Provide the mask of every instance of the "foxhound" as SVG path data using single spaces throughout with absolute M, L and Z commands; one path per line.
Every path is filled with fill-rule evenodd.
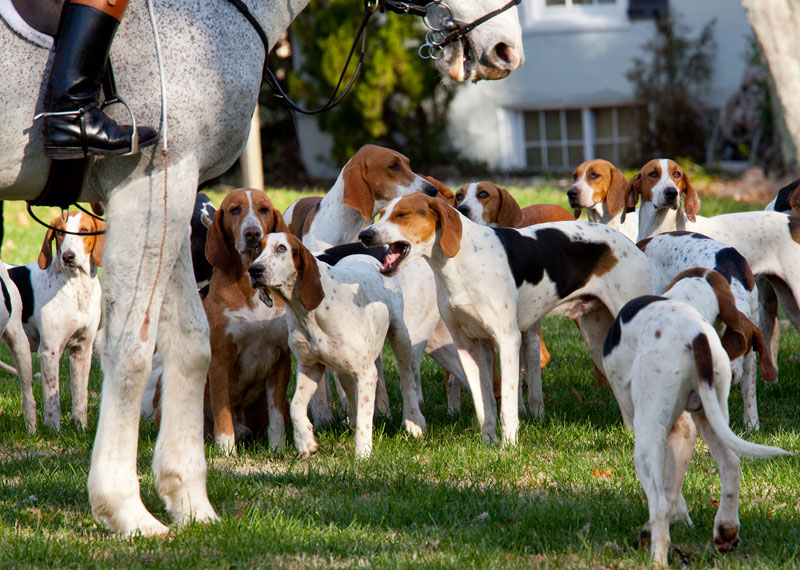
M 489 182 L 484 181 L 464 185 L 455 192 L 455 204 L 458 211 L 475 223 L 495 227 L 527 227 L 541 223 L 574 220 L 573 215 L 561 206 L 552 204 L 536 204 L 521 208 L 516 200 L 507 190 Z M 521 370 L 525 368 L 529 386 L 537 382 L 530 375 L 540 375 L 550 359 L 550 354 L 546 347 L 540 329 L 538 337 L 540 355 L 539 370 L 530 370 L 524 357 L 527 353 L 528 331 L 522 333 L 522 344 L 520 356 Z M 529 388 L 528 410 L 535 416 L 541 415 L 544 411 L 535 397 L 535 391 Z
M 669 231 L 684 230 L 700 233 L 734 248 L 745 257 L 755 275 L 760 293 L 759 324 L 772 359 L 777 363 L 778 326 L 777 301 L 796 330 L 800 329 L 800 219 L 775 212 L 747 212 L 727 214 L 707 218 L 697 215 L 701 203 L 685 172 L 674 161 L 666 159 L 650 160 L 631 180 L 626 191 L 626 204 L 632 208 L 641 197 L 639 212 L 639 240 Z M 765 291 L 775 293 L 771 300 L 763 295 Z M 684 204 L 681 209 L 681 196 Z
M 634 459 L 637 473 L 648 500 L 649 518 L 641 534 L 642 542 L 650 541 L 651 556 L 657 564 L 666 565 L 669 542 L 669 524 L 679 519 L 691 523 L 681 489 L 698 429 L 719 467 L 721 483 L 719 506 L 714 523 L 714 541 L 721 552 L 729 551 L 738 544 L 739 455 L 764 458 L 787 454 L 782 449 L 752 444 L 739 438 L 729 429 L 727 400 L 731 381 L 730 360 L 746 352 L 757 329 L 736 307 L 724 277 L 709 269 L 694 269 L 679 274 L 662 297 L 649 295 L 634 299 L 624 306 L 611 327 L 604 345 L 603 360 L 605 371 L 627 426 L 633 427 L 635 435 Z M 719 318 L 726 324 L 726 332 L 721 340 L 712 324 Z M 762 352 L 762 367 L 767 366 Z
M 36 404 L 32 389 L 32 368 L 30 346 L 22 323 L 23 306 L 21 298 L 16 286 L 9 276 L 6 266 L 0 262 L 0 288 L 2 292 L 3 302 L 0 306 L 0 333 L 4 342 L 8 345 L 15 368 L 8 367 L 5 363 L 0 362 L 4 370 L 19 377 L 22 399 L 23 415 L 27 431 L 32 434 L 36 434 Z
M 81 429 L 87 425 L 88 385 L 93 344 L 101 318 L 101 288 L 96 269 L 102 265 L 104 235 L 90 235 L 105 230 L 103 223 L 80 211 L 72 211 L 65 217 L 57 217 L 49 223 L 55 230 L 49 228 L 46 233 L 37 262 L 10 268 L 9 273 L 21 296 L 23 325 L 32 350 L 37 348 L 42 376 L 44 407 L 44 425 L 53 429 L 60 430 L 59 363 L 62 352 L 68 349 L 70 357 L 70 381 L 72 396 L 72 419 Z M 53 243 L 57 252 L 53 256 Z
M 247 270 L 252 260 L 253 250 L 264 236 L 272 232 L 288 230 L 281 215 L 264 192 L 253 189 L 238 189 L 229 193 L 221 203 L 209 228 L 205 248 L 206 257 L 214 269 L 208 293 L 203 302 L 210 328 L 211 357 L 207 386 L 206 425 L 213 424 L 213 435 L 218 446 L 227 453 L 235 453 L 235 441 L 258 436 L 268 428 L 270 446 L 275 449 L 283 448 L 285 430 L 284 425 L 289 416 L 286 392 L 291 372 L 291 360 L 288 345 L 285 309 L 281 301 L 264 303 L 264 293 L 251 287 Z
M 552 204 L 536 204 L 521 208 L 516 200 L 509 191 L 490 182 L 484 181 L 464 185 L 455 192 L 455 205 L 460 212 L 474 222 L 492 227 L 526 227 L 540 223 L 560 221 L 571 221 L 575 218 L 569 211 L 558 205 Z
M 190 224 L 190 240 L 192 263 L 198 290 L 203 290 L 210 283 L 213 268 L 206 258 L 205 253 L 205 247 L 208 228 L 212 222 L 216 209 L 208 196 L 198 191 Z
M 355 455 L 360 458 L 369 457 L 372 447 L 372 421 L 378 372 L 377 365 L 387 335 L 397 358 L 403 397 L 404 428 L 413 436 L 422 436 L 426 426 L 418 403 L 419 363 L 415 367 L 411 357 L 411 342 L 403 317 L 403 297 L 398 285 L 378 273 L 380 265 L 374 258 L 360 255 L 349 256 L 332 267 L 318 261 L 294 235 L 287 233 L 266 234 L 254 252 L 255 258 L 249 269 L 252 286 L 265 292 L 268 300 L 273 293 L 285 303 L 290 347 L 297 361 L 297 385 L 290 407 L 296 447 L 303 456 L 315 453 L 318 447 L 307 414 L 309 401 L 323 379 L 326 367 L 338 372 L 349 400 L 355 409 Z
M 574 210 L 576 219 L 579 215 L 581 209 L 586 209 L 589 222 L 605 223 L 618 230 L 635 242 L 638 234 L 638 217 L 633 208 L 626 208 L 625 193 L 628 182 L 623 172 L 606 160 L 594 159 L 580 164 L 573 173 L 573 183 L 567 192 L 569 203 Z
M 536 331 L 542 318 L 556 307 L 575 313 L 588 312 L 583 332 L 595 362 L 600 363 L 602 342 L 613 315 L 630 299 L 649 291 L 651 277 L 646 257 L 636 246 L 618 232 L 604 225 L 579 222 L 557 222 L 520 229 L 488 227 L 474 223 L 441 201 L 418 194 L 397 199 L 388 204 L 380 221 L 361 232 L 359 238 L 367 245 L 388 244 L 389 252 L 381 271 L 390 275 L 402 266 L 422 257 L 430 264 L 436 277 L 439 309 L 454 339 L 473 398 L 483 441 L 496 442 L 496 405 L 492 397 L 491 378 L 479 339 L 491 339 L 499 351 L 501 374 L 501 422 L 503 443 L 515 444 L 518 426 L 518 396 L 520 331 L 532 328 Z M 528 343 L 527 362 L 539 362 L 538 343 Z M 538 400 L 542 400 L 540 384 L 534 387 Z
M 698 233 L 676 231 L 657 235 L 642 241 L 638 245 L 646 254 L 651 265 L 653 280 L 652 292 L 659 295 L 675 277 L 683 271 L 696 267 L 711 269 L 722 275 L 728 283 L 737 309 L 749 319 L 756 320 L 758 308 L 758 292 L 753 274 L 745 258 L 733 248 Z M 731 365 L 733 376 L 733 383 L 741 383 L 745 425 L 750 429 L 758 430 L 758 413 L 756 401 L 756 365 L 754 352 L 748 352 L 743 359 L 736 359 Z M 767 356 L 759 344 L 758 348 L 763 358 Z M 765 378 L 766 381 L 774 381 L 774 378 Z M 758 339 L 763 342 L 759 331 Z
M 766 211 L 775 211 L 800 217 L 800 194 L 797 190 L 800 185 L 800 178 L 783 187 L 779 190 L 775 197 L 765 208 Z

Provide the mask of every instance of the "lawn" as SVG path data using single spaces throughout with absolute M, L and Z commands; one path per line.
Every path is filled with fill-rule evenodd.
M 98 412 L 101 375 L 98 362 L 92 367 L 88 431 L 78 431 L 69 420 L 68 366 L 62 361 L 61 377 L 63 432 L 57 433 L 41 428 L 34 438 L 25 433 L 16 378 L 0 372 L 0 567 L 297 568 L 339 567 L 520 568 L 641 568 L 649 565 L 649 554 L 634 548 L 633 542 L 647 516 L 646 501 L 633 469 L 633 437 L 624 430 L 611 391 L 596 389 L 590 359 L 576 327 L 564 318 L 547 318 L 543 333 L 553 357 L 543 376 L 547 413 L 539 422 L 523 415 L 518 446 L 506 449 L 481 445 L 470 397 L 463 393 L 461 413 L 448 416 L 442 371 L 426 357 L 422 373 L 428 431 L 424 439 L 412 440 L 402 430 L 398 374 L 388 353 L 385 361 L 392 417 L 376 416 L 372 458 L 355 462 L 352 433 L 337 402 L 335 423 L 318 431 L 319 453 L 310 459 L 298 458 L 291 443 L 283 453 L 270 452 L 265 438 L 238 448 L 238 456 L 229 459 L 207 444 L 209 496 L 221 519 L 217 524 L 174 528 L 166 538 L 116 538 L 92 519 L 85 483 Z M 683 489 L 695 527 L 673 526 L 671 564 L 700 568 L 791 568 L 800 566 L 800 459 L 742 460 L 741 544 L 732 554 L 717 554 L 711 538 L 719 486 L 717 467 L 700 440 Z M 744 434 L 753 441 L 800 451 L 800 364 L 794 350 L 800 343 L 797 333 L 782 326 L 779 385 L 768 388 L 759 380 L 760 432 Z M 19 204 L 5 204 L 6 234 L 2 259 L 16 264 L 36 260 L 44 230 L 30 223 Z M 156 434 L 152 421 L 143 419 L 139 453 L 141 491 L 146 506 L 163 521 L 170 520 L 155 491 L 150 466 Z M 511 186 L 523 206 L 534 201 L 565 203 L 563 188 L 550 184 L 535 189 Z M 703 214 L 762 207 L 704 198 Z M 734 388 L 730 400 L 731 424 L 736 433 L 744 433 L 740 389 Z M 268 193 L 281 209 L 300 194 L 276 189 Z M 41 388 L 34 389 L 41 408 Z M 5 347 L 0 355 L 8 363 Z

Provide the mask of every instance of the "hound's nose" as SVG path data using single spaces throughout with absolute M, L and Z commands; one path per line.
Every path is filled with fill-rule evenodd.
M 257 278 L 263 275 L 265 269 L 263 265 L 259 264 L 251 264 L 248 270 L 249 273 L 252 278 Z
M 462 214 L 467 217 L 471 217 L 470 216 L 471 211 L 469 207 L 464 205 L 459 205 L 459 206 L 455 208 Z
M 375 236 L 373 229 L 367 228 L 358 234 L 358 238 L 364 245 L 369 246 L 371 245 Z
M 72 251 L 67 251 L 62 253 L 62 260 L 65 265 L 71 265 L 74 263 L 75 259 L 75 255 Z
M 579 190 L 575 187 L 571 187 L 567 192 L 568 200 L 572 201 L 578 198 Z
M 425 194 L 431 197 L 436 197 L 438 193 L 438 191 L 437 187 L 431 184 L 428 184 L 423 191 Z
M 667 202 L 675 202 L 678 196 L 678 192 L 677 189 L 673 188 L 669 188 L 664 192 L 664 196 Z
M 245 239 L 249 245 L 253 245 L 260 240 L 262 236 L 261 229 L 256 226 L 251 226 L 244 229 L 243 234 Z

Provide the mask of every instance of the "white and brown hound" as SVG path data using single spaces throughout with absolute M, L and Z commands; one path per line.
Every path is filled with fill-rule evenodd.
M 216 212 L 209 228 L 205 248 L 206 257 L 214 269 L 208 293 L 203 302 L 210 328 L 211 355 L 206 396 L 206 432 L 212 424 L 214 439 L 223 451 L 230 453 L 235 451 L 235 441 L 258 436 L 267 428 L 271 448 L 281 449 L 284 443 L 285 425 L 289 415 L 286 392 L 291 372 L 291 360 L 288 345 L 285 310 L 282 302 L 264 303 L 262 292 L 251 287 L 247 270 L 252 260 L 252 252 L 264 236 L 272 232 L 287 230 L 281 215 L 263 191 L 252 189 L 237 189 L 227 195 Z
M 697 215 L 701 203 L 685 172 L 674 161 L 665 159 L 655 159 L 648 162 L 631 180 L 627 189 L 626 202 L 629 207 L 635 206 L 640 196 L 639 219 L 639 240 L 669 231 L 682 230 L 700 233 L 736 249 L 748 261 L 760 290 L 759 325 L 773 361 L 777 362 L 778 325 L 777 312 L 779 302 L 789 320 L 796 329 L 800 329 L 800 219 L 776 212 L 746 212 L 726 214 L 707 218 Z M 763 295 L 763 291 L 774 292 L 771 304 Z M 681 197 L 685 203 L 681 209 Z
M 693 269 L 678 275 L 663 296 L 646 295 L 632 300 L 620 311 L 607 336 L 603 352 L 604 368 L 626 424 L 635 431 L 634 457 L 637 474 L 648 499 L 649 517 L 640 537 L 650 541 L 651 555 L 657 564 L 666 565 L 669 542 L 669 524 L 679 519 L 691 524 L 681 489 L 698 429 L 720 469 L 721 489 L 719 506 L 714 523 L 714 540 L 719 551 L 729 551 L 738 543 L 739 455 L 751 457 L 769 457 L 786 454 L 784 450 L 749 443 L 737 437 L 729 428 L 727 400 L 731 381 L 730 360 L 749 350 L 752 336 L 758 330 L 736 307 L 724 277 L 708 269 Z M 719 318 L 726 324 L 726 332 L 721 340 L 712 324 Z
M 779 190 L 775 197 L 765 208 L 766 211 L 774 211 L 779 212 L 797 217 L 800 217 L 800 191 L 797 190 L 800 188 L 800 179 L 797 179 L 783 187 Z
M 19 377 L 22 398 L 23 412 L 26 428 L 30 434 L 36 434 L 36 404 L 32 389 L 32 367 L 30 346 L 22 323 L 23 306 L 21 298 L 16 286 L 10 278 L 5 264 L 0 263 L 0 286 L 3 302 L 0 306 L 0 334 L 10 350 L 13 362 L 16 368 L 12 368 L 0 362 L 4 370 Z
M 303 456 L 315 453 L 318 447 L 313 435 L 313 428 L 307 417 L 307 407 L 319 384 L 323 381 L 326 367 L 338 372 L 349 400 L 355 409 L 355 455 L 360 458 L 369 457 L 372 447 L 372 421 L 378 372 L 377 365 L 387 335 L 397 358 L 403 397 L 404 428 L 413 436 L 422 436 L 426 426 L 418 403 L 419 362 L 415 369 L 411 353 L 411 342 L 403 318 L 403 296 L 397 284 L 379 274 L 380 263 L 371 257 L 357 255 L 346 257 L 334 266 L 319 262 L 294 234 L 274 233 L 263 237 L 249 270 L 253 286 L 276 295 L 285 303 L 290 347 L 297 361 L 297 385 L 290 407 L 296 447 Z
M 568 199 L 577 219 L 581 209 L 586 209 L 589 222 L 605 223 L 621 232 L 633 241 L 637 241 L 638 229 L 637 215 L 633 208 L 626 208 L 626 190 L 628 182 L 622 171 L 606 160 L 594 159 L 580 164 L 573 173 L 573 183 L 567 192 Z
M 735 249 L 701 234 L 681 231 L 660 234 L 642 241 L 638 245 L 645 253 L 650 261 L 653 279 L 652 293 L 660 294 L 675 277 L 683 271 L 696 267 L 711 269 L 722 275 L 728 283 L 738 310 L 751 320 L 756 321 L 758 312 L 758 291 L 755 285 L 755 280 L 747 260 Z M 756 399 L 756 368 L 755 353 L 750 351 L 743 358 L 732 361 L 733 383 L 741 383 L 742 396 L 744 404 L 744 421 L 748 429 L 758 429 L 758 413 Z M 763 341 L 759 332 L 757 350 L 762 354 L 762 358 L 769 358 L 760 345 Z M 769 382 L 775 378 L 764 378 Z
M 49 224 L 57 230 L 48 229 L 37 262 L 10 268 L 8 273 L 19 291 L 23 303 L 22 322 L 32 350 L 37 349 L 42 377 L 45 426 L 58 430 L 60 426 L 59 365 L 62 352 L 68 349 L 70 358 L 70 381 L 72 397 L 72 418 L 81 429 L 87 425 L 88 386 L 93 344 L 101 318 L 101 288 L 96 269 L 102 265 L 104 235 L 79 235 L 105 230 L 103 223 L 80 211 L 72 211 L 63 219 L 60 215 Z M 56 250 L 53 256 L 53 243 Z
M 649 291 L 651 277 L 646 257 L 637 247 L 620 233 L 603 225 L 578 222 L 559 222 L 520 229 L 492 228 L 476 224 L 445 204 L 421 194 L 396 199 L 388 204 L 380 221 L 363 230 L 359 236 L 365 244 L 385 244 L 390 247 L 382 271 L 390 275 L 402 265 L 422 257 L 429 263 L 436 277 L 439 309 L 455 341 L 473 398 L 484 441 L 496 441 L 496 405 L 492 396 L 490 371 L 479 339 L 491 339 L 498 349 L 501 371 L 501 421 L 503 443 L 515 444 L 518 428 L 518 396 L 520 331 L 535 327 L 547 313 L 559 307 L 571 312 L 590 312 L 583 331 L 595 362 L 601 365 L 602 341 L 614 314 L 630 299 Z M 538 343 L 529 343 L 528 362 L 539 362 Z M 534 388 L 541 400 L 541 384 Z

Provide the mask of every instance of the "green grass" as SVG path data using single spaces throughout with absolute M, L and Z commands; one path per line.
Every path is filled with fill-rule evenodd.
M 118 539 L 91 518 L 85 483 L 98 411 L 101 374 L 97 363 L 91 371 L 89 429 L 81 433 L 69 420 L 68 366 L 62 361 L 62 433 L 41 429 L 34 438 L 25 434 L 17 379 L 0 372 L 0 568 L 28 567 L 269 568 L 388 567 L 461 568 L 641 568 L 649 565 L 649 555 L 633 548 L 633 541 L 647 516 L 646 501 L 635 474 L 632 457 L 633 439 L 623 428 L 612 393 L 595 388 L 589 356 L 575 326 L 564 318 L 547 318 L 543 333 L 554 358 L 543 375 L 547 412 L 540 422 L 523 415 L 518 445 L 508 450 L 481 445 L 470 398 L 463 393 L 461 414 L 448 416 L 442 371 L 426 357 L 422 371 L 428 432 L 422 440 L 410 440 L 401 428 L 401 401 L 393 358 L 386 356 L 386 369 L 392 417 L 376 416 L 372 458 L 355 462 L 352 430 L 344 425 L 340 406 L 336 407 L 337 422 L 319 432 L 320 451 L 311 459 L 298 458 L 291 444 L 284 453 L 270 452 L 265 438 L 238 449 L 238 457 L 226 458 L 207 445 L 209 496 L 222 520 L 216 524 L 173 529 L 167 538 Z M 790 568 L 800 566 L 800 460 L 796 457 L 742 462 L 741 543 L 737 550 L 727 556 L 716 553 L 711 538 L 719 482 L 717 468 L 700 441 L 683 489 L 695 527 L 673 526 L 672 539 L 693 568 Z M 800 366 L 795 352 L 800 336 L 784 328 L 779 361 L 781 383 L 767 389 L 759 382 L 760 432 L 745 435 L 749 440 L 800 451 Z M 156 433 L 151 420 L 143 420 L 139 450 L 139 472 L 144 503 L 160 520 L 170 520 L 156 493 L 150 468 Z M 6 231 L 17 247 L 4 250 L 4 259 L 20 263 L 36 259 L 43 230 L 14 227 L 17 204 L 6 204 Z M 563 190 L 553 188 L 513 191 L 523 202 L 562 201 Z M 729 399 L 733 430 L 743 434 L 742 401 L 737 387 Z M 281 192 L 269 192 L 280 208 L 294 199 Z M 34 390 L 41 406 L 41 388 Z

